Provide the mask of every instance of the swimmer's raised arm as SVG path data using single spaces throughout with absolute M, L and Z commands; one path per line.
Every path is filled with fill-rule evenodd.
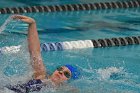
M 19 19 L 24 22 L 28 24 L 29 24 L 28 29 L 28 46 L 30 55 L 32 60 L 32 64 L 34 71 L 34 79 L 45 79 L 46 75 L 46 72 L 45 67 L 42 61 L 40 50 L 40 43 L 37 30 L 36 25 L 36 24 L 35 20 L 29 17 L 20 15 L 15 15 L 11 17 L 14 19 Z

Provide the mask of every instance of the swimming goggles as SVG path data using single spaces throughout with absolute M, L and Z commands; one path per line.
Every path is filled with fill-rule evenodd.
M 63 71 L 63 73 L 64 73 L 64 75 L 68 78 L 72 77 L 71 76 L 71 75 L 68 71 L 64 71 L 63 70 L 63 67 L 58 67 L 57 70 L 58 71 Z

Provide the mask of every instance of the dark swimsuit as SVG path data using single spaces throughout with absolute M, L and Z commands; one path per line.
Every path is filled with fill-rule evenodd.
M 43 83 L 40 79 L 33 79 L 24 84 L 19 84 L 12 86 L 14 85 L 10 85 L 6 86 L 7 88 L 17 93 L 27 93 L 35 91 L 40 91 L 42 87 L 47 87 L 47 85 Z M 51 87 L 49 86 L 53 87 L 51 83 L 48 83 L 48 87 Z M 47 80 L 49 76 L 47 74 L 46 78 Z M 40 62 L 40 60 L 37 61 Z M 34 60 L 36 60 L 35 58 Z
M 45 86 L 41 80 L 39 78 L 38 80 L 32 79 L 34 80 L 30 80 L 28 83 L 22 84 L 18 84 L 14 86 L 11 85 L 7 86 L 6 87 L 11 90 L 17 93 L 27 93 L 35 91 L 40 91 L 43 86 Z

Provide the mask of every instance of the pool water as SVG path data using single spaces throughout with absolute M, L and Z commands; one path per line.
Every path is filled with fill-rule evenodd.
M 69 50 L 59 51 L 54 51 L 46 52 L 42 51 L 42 56 L 46 67 L 51 74 L 55 69 L 55 68 L 61 65 L 69 64 L 73 64 L 78 66 L 81 70 L 81 75 L 80 79 L 69 82 L 68 85 L 74 87 L 79 90 L 80 93 L 140 93 L 140 45 L 131 45 L 127 46 L 116 47 L 98 48 L 90 48 Z M 134 8 L 130 9 L 125 9 L 107 10 L 89 11 L 67 12 L 41 13 L 37 13 L 23 14 L 35 18 L 39 34 L 40 40 L 42 43 L 47 42 L 60 42 L 65 41 L 80 40 L 99 39 L 117 37 L 136 36 L 140 36 L 140 8 Z M 19 46 L 21 47 L 20 51 L 16 52 L 6 52 L 0 55 L 0 82 L 2 82 L 0 86 L 3 86 L 10 83 L 15 84 L 20 81 L 24 82 L 30 78 L 32 74 L 31 66 L 29 60 L 29 54 L 27 50 L 27 44 L 26 40 L 27 36 L 27 24 L 19 21 L 11 21 L 7 26 L 5 30 L 0 34 L 0 46 L 1 48 L 5 47 L 14 48 L 10 46 Z M 36 93 L 66 93 L 69 89 L 66 85 L 58 90 L 54 90 L 44 89 Z M 3 22 L 11 15 L 6 14 L 4 15 L 0 15 L 1 19 L 0 23 L 2 26 Z

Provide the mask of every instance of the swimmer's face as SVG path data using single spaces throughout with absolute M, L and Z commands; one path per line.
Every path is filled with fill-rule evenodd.
M 71 72 L 67 67 L 63 66 L 58 68 L 56 69 L 58 70 L 54 70 L 56 71 L 52 74 L 51 79 L 56 82 L 63 82 L 70 79 L 71 77 Z

